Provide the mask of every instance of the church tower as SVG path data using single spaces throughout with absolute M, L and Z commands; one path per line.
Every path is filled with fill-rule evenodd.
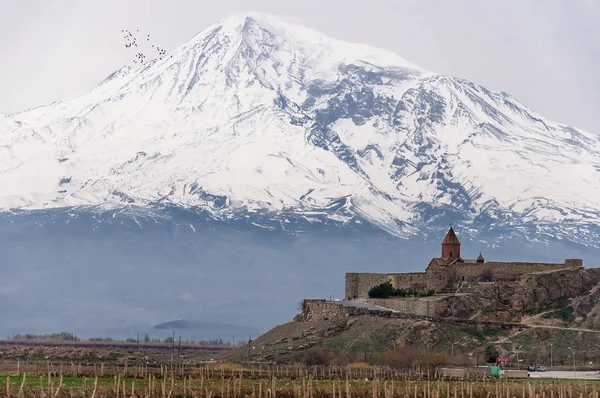
M 451 226 L 445 237 L 442 243 L 442 258 L 446 260 L 452 261 L 460 257 L 460 242 L 455 233 Z

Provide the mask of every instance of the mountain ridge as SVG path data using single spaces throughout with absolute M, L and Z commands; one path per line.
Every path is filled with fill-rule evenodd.
M 385 50 L 342 42 L 272 16 L 245 14 L 230 17 L 206 29 L 166 56 L 139 68 L 123 67 L 87 93 L 20 113 L 0 116 L 0 129 L 5 133 L 0 140 L 0 181 L 8 190 L 0 199 L 0 209 L 35 209 L 103 206 L 107 208 L 175 206 L 205 209 L 217 219 L 255 216 L 261 212 L 340 221 L 363 220 L 397 236 L 409 236 L 449 211 L 465 224 L 481 224 L 499 228 L 514 227 L 563 236 L 577 243 L 595 246 L 600 234 L 594 220 L 600 215 L 600 207 L 595 200 L 600 189 L 595 177 L 600 169 L 600 139 L 592 134 L 547 120 L 506 93 L 493 92 L 468 81 L 428 72 Z

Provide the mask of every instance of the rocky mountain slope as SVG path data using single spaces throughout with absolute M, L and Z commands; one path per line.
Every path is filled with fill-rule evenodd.
M 209 27 L 163 58 L 139 68 L 123 67 L 87 93 L 42 107 L 0 117 L 0 184 L 5 187 L 0 199 L 0 209 L 38 209 L 99 205 L 110 208 L 134 205 L 144 207 L 173 206 L 204 209 L 217 219 L 250 217 L 266 212 L 283 224 L 287 214 L 308 220 L 367 221 L 395 235 L 406 236 L 443 216 L 496 229 L 510 228 L 526 234 L 531 241 L 547 235 L 595 246 L 599 238 L 595 220 L 600 215 L 598 173 L 600 165 L 600 139 L 595 135 L 545 119 L 506 93 L 493 92 L 469 81 L 428 72 L 385 50 L 342 42 L 277 17 L 250 14 L 231 17 Z

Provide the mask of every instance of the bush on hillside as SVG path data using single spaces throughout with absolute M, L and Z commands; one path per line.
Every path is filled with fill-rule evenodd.
M 487 363 L 495 363 L 499 357 L 499 353 L 497 349 L 492 345 L 487 345 L 485 349 L 485 359 Z
M 369 290 L 368 294 L 369 298 L 378 298 L 401 297 L 411 297 L 409 296 L 420 297 L 432 296 L 436 293 L 433 289 L 426 292 L 420 292 L 416 290 L 411 288 L 407 289 L 395 289 L 389 281 L 373 287 Z
M 370 298 L 387 298 L 396 295 L 395 293 L 396 289 L 392 286 L 390 282 L 386 282 L 374 287 L 369 290 L 368 294 Z

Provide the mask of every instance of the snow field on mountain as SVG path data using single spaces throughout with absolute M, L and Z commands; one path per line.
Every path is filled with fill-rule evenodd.
M 201 207 L 217 217 L 233 217 L 244 212 L 291 212 L 311 218 L 317 213 L 333 220 L 363 219 L 397 235 L 407 231 L 399 223 L 418 222 L 425 208 L 457 211 L 469 218 L 491 211 L 520 216 L 528 222 L 579 222 L 600 216 L 600 182 L 600 141 L 598 136 L 547 120 L 505 93 L 492 92 L 471 82 L 428 72 L 387 51 L 332 39 L 312 30 L 270 15 L 236 15 L 209 27 L 163 58 L 137 68 L 123 67 L 87 93 L 19 113 L 0 116 L 0 209 L 36 209 L 101 205 L 114 208 L 131 205 L 151 207 L 159 203 L 188 208 Z

